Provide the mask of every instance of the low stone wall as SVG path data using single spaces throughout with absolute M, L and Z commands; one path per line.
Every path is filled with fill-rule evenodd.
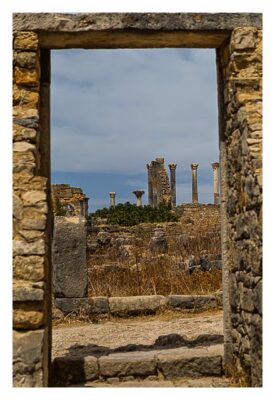
M 82 312 L 88 315 L 93 315 L 106 314 L 114 316 L 126 316 L 144 314 L 153 314 L 157 312 L 172 309 L 178 310 L 195 311 L 222 308 L 222 292 L 217 292 L 212 295 L 175 295 L 163 296 L 159 295 L 145 296 L 115 297 L 70 298 L 59 298 L 55 299 L 55 306 L 65 314 L 63 315 L 72 314 L 78 315 Z

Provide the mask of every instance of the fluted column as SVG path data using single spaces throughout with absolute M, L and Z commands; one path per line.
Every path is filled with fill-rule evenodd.
M 110 207 L 115 207 L 115 200 L 116 192 L 109 192 L 110 198 Z
M 176 171 L 177 164 L 171 163 L 173 164 L 169 164 L 170 174 L 170 180 L 171 198 L 171 203 L 172 207 L 176 207 Z
M 220 203 L 219 188 L 219 163 L 217 162 L 211 164 L 213 169 L 214 188 L 214 204 L 218 204 Z
M 142 190 L 135 190 L 137 191 L 133 191 L 133 194 L 137 195 L 136 196 L 136 206 L 142 206 L 142 196 L 145 192 Z
M 193 163 L 191 164 L 192 176 L 192 202 L 195 203 L 193 204 L 198 203 L 198 192 L 197 175 L 197 171 L 199 164 L 195 163 Z
M 152 176 L 152 171 L 153 167 L 151 163 L 149 163 L 147 164 L 148 176 L 148 204 L 151 206 L 153 206 L 153 193 Z

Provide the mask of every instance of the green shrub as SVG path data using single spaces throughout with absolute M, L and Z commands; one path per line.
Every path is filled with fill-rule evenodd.
M 107 223 L 114 225 L 116 224 L 126 226 L 132 226 L 141 223 L 170 222 L 177 221 L 178 219 L 171 209 L 171 206 L 164 203 L 160 204 L 159 207 L 154 208 L 148 205 L 144 206 L 137 206 L 128 202 L 124 204 L 120 203 L 115 207 L 99 209 L 91 215 L 94 217 L 107 218 Z

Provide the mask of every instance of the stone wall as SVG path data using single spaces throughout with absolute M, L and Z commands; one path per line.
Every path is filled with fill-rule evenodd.
M 167 172 L 165 168 L 164 162 L 164 158 L 157 158 L 152 161 L 147 165 L 148 173 L 148 197 L 149 195 L 148 202 L 150 206 L 156 207 L 163 203 L 171 204 L 171 191 L 170 184 Z
M 233 31 L 229 42 L 220 48 L 218 52 L 220 61 L 219 70 L 220 88 L 225 88 L 220 94 L 220 106 L 222 110 L 223 119 L 220 126 L 221 131 L 222 189 L 223 248 L 224 276 L 225 299 L 229 303 L 225 315 L 225 337 L 227 349 L 227 356 L 232 358 L 227 360 L 234 373 L 244 374 L 249 384 L 256 386 L 262 386 L 262 266 L 261 262 L 262 234 L 262 85 L 262 31 L 252 27 L 245 28 L 237 28 Z
M 13 59 L 13 192 L 13 250 L 14 256 L 13 279 L 13 289 L 14 365 L 13 370 L 15 386 L 42 386 L 48 381 L 50 337 L 51 326 L 49 296 L 51 288 L 49 264 L 50 250 L 48 235 L 51 229 L 51 223 L 49 211 L 49 184 L 43 161 L 41 161 L 41 146 L 45 146 L 43 152 L 47 152 L 47 146 L 41 135 L 40 116 L 41 86 L 45 85 L 43 72 L 40 68 L 40 55 L 38 36 L 35 32 L 18 32 L 14 34 L 13 44 L 14 48 Z

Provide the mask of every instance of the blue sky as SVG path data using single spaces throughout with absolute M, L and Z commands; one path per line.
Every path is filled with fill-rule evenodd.
M 191 202 L 191 162 L 199 163 L 198 177 L 199 183 L 199 201 L 203 203 L 213 202 L 213 181 L 211 163 L 218 160 L 218 121 L 215 54 L 214 49 L 154 49 L 126 50 L 72 50 L 52 51 L 51 116 L 52 142 L 52 183 L 66 183 L 81 187 L 90 199 L 89 204 L 91 211 L 109 204 L 109 191 L 117 191 L 117 202 L 136 202 L 132 190 L 145 189 L 144 202 L 147 203 L 147 174 L 146 163 L 158 156 L 163 156 L 168 170 L 168 163 L 177 162 L 177 203 Z

